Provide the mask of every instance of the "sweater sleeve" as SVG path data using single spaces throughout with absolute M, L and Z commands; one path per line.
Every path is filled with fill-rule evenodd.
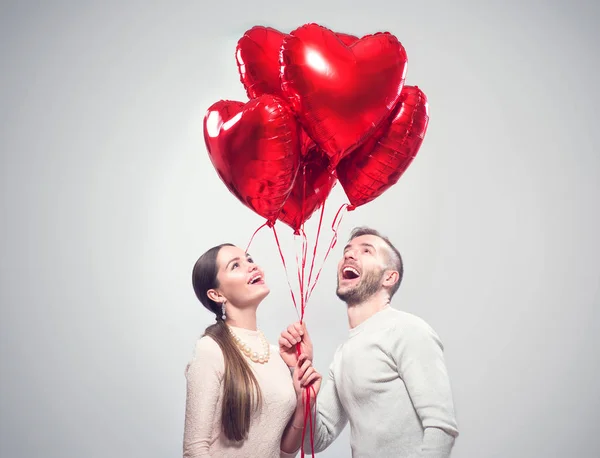
M 317 397 L 317 409 L 315 426 L 314 431 L 314 452 L 318 453 L 326 449 L 340 434 L 348 422 L 348 418 L 339 398 L 335 382 L 334 369 L 339 352 L 339 348 L 334 357 L 334 360 L 329 369 L 328 378 L 323 384 Z M 308 427 L 304 443 L 305 451 L 311 452 L 311 444 L 309 431 Z
M 397 365 L 398 372 L 405 384 L 410 397 L 424 429 L 423 440 L 420 457 L 445 458 L 449 457 L 458 433 L 458 429 L 455 417 L 453 398 L 449 379 L 443 354 L 443 345 L 435 331 L 424 322 L 394 330 L 397 337 L 394 340 L 393 357 Z
M 216 409 L 221 390 L 221 386 L 224 370 L 224 359 L 220 347 L 210 336 L 199 339 L 196 348 L 196 354 L 186 369 L 187 390 L 183 447 L 183 458 L 192 458 L 210 457 L 209 451 L 212 439 L 216 415 Z

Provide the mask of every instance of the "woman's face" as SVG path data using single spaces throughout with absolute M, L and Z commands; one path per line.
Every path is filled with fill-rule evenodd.
M 243 308 L 256 306 L 269 294 L 270 290 L 265 281 L 264 271 L 253 261 L 251 257 L 238 247 L 232 246 L 225 246 L 220 249 L 217 258 L 217 268 L 218 266 L 217 278 L 219 286 L 217 290 L 227 301 L 227 303 L 239 308 Z

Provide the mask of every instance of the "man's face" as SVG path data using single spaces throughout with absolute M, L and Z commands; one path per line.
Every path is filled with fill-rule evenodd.
M 373 235 L 362 235 L 351 240 L 345 248 L 343 256 L 338 265 L 338 284 L 336 292 L 339 298 L 349 305 L 357 304 L 367 299 L 381 289 L 386 267 L 387 257 L 387 246 L 381 238 Z

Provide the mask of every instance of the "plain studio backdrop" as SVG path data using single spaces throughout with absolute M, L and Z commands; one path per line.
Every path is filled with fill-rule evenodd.
M 600 170 L 598 4 L 594 2 L 371 1 L 355 4 L 345 1 L 234 1 L 212 2 L 3 2 L 0 11 L 1 278 L 0 454 L 3 458 L 124 457 L 164 458 L 181 456 L 185 401 L 184 370 L 198 338 L 213 319 L 198 303 L 191 288 L 191 269 L 198 256 L 209 247 L 227 240 L 244 247 L 263 220 L 238 202 L 218 178 L 205 150 L 201 126 L 205 110 L 219 99 L 247 100 L 235 66 L 235 44 L 244 31 L 261 23 L 287 32 L 309 21 L 358 36 L 388 30 L 404 44 L 409 58 L 407 84 L 420 86 L 429 97 L 431 120 L 426 139 L 415 161 L 396 186 L 375 201 L 343 217 L 339 238 L 307 307 L 306 318 L 316 349 L 315 365 L 324 374 L 348 328 L 344 304 L 335 297 L 335 268 L 350 229 L 366 223 L 388 234 L 404 255 L 407 273 L 392 306 L 424 317 L 444 341 L 460 429 L 453 458 L 599 457 L 600 315 Z M 273 343 L 284 326 L 297 319 L 272 233 L 266 228 L 256 236 L 251 252 L 266 271 L 272 292 L 259 309 L 259 325 Z M 338 184 L 328 200 L 319 250 L 321 258 L 331 237 L 331 219 L 346 197 Z M 279 232 L 293 281 L 295 247 L 291 230 L 280 223 Z M 350 457 L 348 428 L 321 457 Z M 313 242 L 316 217 L 309 224 Z

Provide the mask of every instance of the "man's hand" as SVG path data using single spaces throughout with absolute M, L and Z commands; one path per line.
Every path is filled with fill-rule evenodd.
M 279 340 L 279 350 L 282 358 L 288 367 L 296 367 L 298 360 L 297 344 L 300 343 L 300 353 L 306 356 L 306 358 L 312 361 L 313 357 L 313 346 L 304 323 L 296 322 L 281 333 Z
M 307 387 L 311 387 L 311 399 L 313 402 L 320 389 L 322 378 L 321 374 L 317 372 L 312 364 L 312 362 L 305 354 L 301 354 L 296 365 L 292 376 L 294 388 L 299 399 L 301 399 L 302 393 Z

